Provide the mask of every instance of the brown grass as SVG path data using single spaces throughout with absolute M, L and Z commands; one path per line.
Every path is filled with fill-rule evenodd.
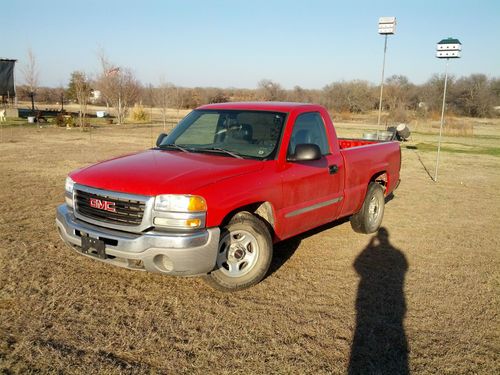
M 351 121 L 353 118 L 353 113 L 347 110 L 344 110 L 334 114 L 334 116 L 338 121 Z
M 451 117 L 444 123 L 443 132 L 445 134 L 459 136 L 474 136 L 474 127 L 472 122 L 465 120 Z M 435 128 L 439 128 L 437 125 Z
M 435 154 L 403 149 L 402 183 L 387 206 L 383 225 L 389 233 L 389 243 L 374 250 L 379 242 L 374 236 L 354 234 L 348 222 L 341 222 L 277 245 L 272 274 L 256 287 L 234 294 L 222 294 L 208 288 L 198 279 L 168 277 L 119 269 L 78 256 L 61 243 L 54 226 L 55 207 L 63 201 L 63 180 L 70 170 L 106 158 L 151 146 L 162 127 L 132 126 L 97 128 L 91 134 L 57 128 L 14 128 L 3 132 L 0 153 L 0 373 L 105 373 L 254 374 L 271 373 L 346 374 L 352 351 L 357 362 L 351 364 L 351 371 L 393 373 L 408 366 L 411 372 L 421 374 L 494 374 L 500 372 L 499 303 L 500 159 L 494 156 L 442 152 L 439 183 L 432 182 L 423 166 L 433 170 Z M 367 342 L 352 341 L 355 333 Z M 408 348 L 408 361 L 400 349 Z M 383 258 L 384 251 L 395 256 Z

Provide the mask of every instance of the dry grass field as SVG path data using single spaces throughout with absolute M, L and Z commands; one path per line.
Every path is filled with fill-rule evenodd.
M 435 129 L 414 133 L 411 142 L 403 143 L 402 183 L 385 209 L 384 230 L 376 236 L 355 234 L 347 221 L 338 222 L 277 245 L 271 271 L 265 280 L 253 288 L 233 294 L 216 293 L 197 278 L 176 278 L 115 268 L 75 254 L 60 241 L 54 223 L 56 205 L 63 202 L 64 179 L 70 170 L 110 157 L 151 147 L 162 126 L 136 125 L 98 127 L 89 132 L 51 127 L 4 127 L 0 138 L 0 373 L 119 374 L 342 374 L 347 373 L 500 374 L 499 280 L 500 272 L 500 121 L 474 122 L 474 137 L 445 137 L 438 184 L 430 179 L 435 163 Z M 361 136 L 360 124 L 339 124 L 340 135 Z

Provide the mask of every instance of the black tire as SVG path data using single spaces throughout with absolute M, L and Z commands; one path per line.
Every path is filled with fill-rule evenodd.
M 382 222 L 385 207 L 384 188 L 379 184 L 373 182 L 369 184 L 363 204 L 360 211 L 350 217 L 350 222 L 352 227 L 355 232 L 367 234 L 376 232 L 379 228 Z
M 227 225 L 222 229 L 220 237 L 218 256 L 215 269 L 209 274 L 204 277 L 204 281 L 212 287 L 218 290 L 228 292 L 244 289 L 256 284 L 262 280 L 268 271 L 272 259 L 273 247 L 271 235 L 264 222 L 247 211 L 236 214 Z

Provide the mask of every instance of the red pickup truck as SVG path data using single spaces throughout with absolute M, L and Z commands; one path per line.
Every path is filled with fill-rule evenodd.
M 339 218 L 348 217 L 354 230 L 361 233 L 376 232 L 382 221 L 385 199 L 398 185 L 401 162 L 400 145 L 396 142 L 338 139 L 332 122 L 325 108 L 311 104 L 266 102 L 262 103 L 226 103 L 201 106 L 186 116 L 169 134 L 160 134 L 155 148 L 95 164 L 70 173 L 65 184 L 65 203 L 57 208 L 56 224 L 62 239 L 79 253 L 121 267 L 183 276 L 202 275 L 211 286 L 221 290 L 231 291 L 245 288 L 257 283 L 266 275 L 272 258 L 273 244 Z

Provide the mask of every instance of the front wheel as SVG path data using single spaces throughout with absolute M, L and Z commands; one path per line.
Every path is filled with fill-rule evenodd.
M 368 187 L 364 202 L 359 212 L 351 216 L 350 220 L 353 230 L 359 233 L 367 234 L 376 232 L 380 227 L 383 217 L 385 205 L 384 194 L 383 188 L 380 184 L 372 182 Z
M 255 216 L 248 212 L 241 212 L 234 216 L 227 226 L 222 230 L 220 239 L 216 264 L 216 269 L 204 277 L 205 281 L 214 288 L 223 291 L 234 291 L 244 289 L 256 284 L 263 279 L 269 268 L 272 258 L 273 247 L 270 233 L 265 224 Z

